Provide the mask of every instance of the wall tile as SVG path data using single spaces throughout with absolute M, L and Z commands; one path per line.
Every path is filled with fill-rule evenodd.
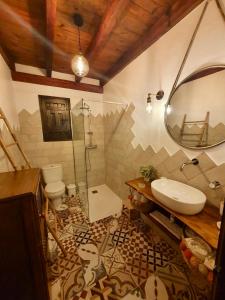
M 186 161 L 187 161 L 187 157 L 182 150 L 178 150 L 174 155 L 170 156 L 170 158 L 165 161 L 164 164 L 168 172 L 170 173 L 180 168 L 181 165 Z
M 123 199 L 127 197 L 128 192 L 128 188 L 125 184 L 126 181 L 139 176 L 139 168 L 143 165 L 151 165 L 155 166 L 159 173 L 159 175 L 183 182 L 200 189 L 207 195 L 208 201 L 214 205 L 218 205 L 224 191 L 214 191 L 208 188 L 208 183 L 202 175 L 201 169 L 211 182 L 216 180 L 225 186 L 225 163 L 217 167 L 204 151 L 198 157 L 201 170 L 196 166 L 186 166 L 182 173 L 179 169 L 182 163 L 187 160 L 187 157 L 181 149 L 171 157 L 164 147 L 156 153 L 151 146 L 144 150 L 139 144 L 135 149 L 132 144 L 134 136 L 132 129 L 134 122 L 132 115 L 135 108 L 134 105 L 130 105 L 125 113 L 118 112 L 107 114 L 103 116 L 98 115 L 97 117 L 91 116 L 91 128 L 94 133 L 93 138 L 93 143 L 97 143 L 98 148 L 90 151 L 91 170 L 87 172 L 89 186 L 93 186 L 107 183 L 109 187 Z M 76 157 L 77 182 L 86 180 L 85 163 L 84 157 L 85 153 L 84 143 L 82 140 L 57 142 L 43 142 L 40 113 L 39 111 L 31 114 L 24 110 L 19 113 L 20 126 L 20 131 L 16 132 L 32 166 L 39 167 L 49 163 L 63 163 L 64 180 L 66 184 L 74 182 L 74 176 L 73 146 L 74 146 Z M 1 172 L 8 164 L 3 155 L 0 151 L 0 170 Z M 19 164 L 21 159 L 18 154 L 16 154 Z M 85 120 L 86 132 L 87 130 L 87 117 Z
M 139 146 L 135 148 L 132 145 L 132 141 L 134 136 L 132 131 L 133 121 L 132 115 L 134 108 L 132 104 L 132 109 L 128 109 L 119 120 L 119 112 L 108 114 L 104 117 L 105 141 L 108 141 L 105 145 L 105 158 L 106 182 L 120 197 L 125 198 L 127 197 L 128 190 L 124 182 L 127 180 L 140 176 L 139 171 L 140 166 L 145 165 L 151 165 L 155 166 L 159 173 L 159 175 L 185 183 L 200 189 L 205 193 L 209 202 L 217 207 L 221 197 L 218 193 L 209 189 L 208 183 L 202 175 L 203 171 L 210 180 L 217 180 L 224 184 L 225 184 L 225 164 L 217 167 L 212 160 L 203 151 L 197 158 L 199 159 L 201 171 L 198 167 L 191 165 L 186 166 L 181 173 L 180 168 L 181 164 L 189 159 L 182 150 L 180 150 L 172 156 L 169 155 L 165 148 L 160 149 L 156 154 L 150 145 L 145 151 Z M 106 140 L 110 133 L 110 129 L 112 134 L 110 140 Z M 117 129 L 113 131 L 112 127 Z M 126 122 L 126 126 L 122 125 Z M 120 124 L 117 126 L 116 122 Z
M 210 181 L 215 181 L 215 180 L 220 182 L 223 185 L 225 185 L 225 163 L 213 168 L 205 172 L 206 176 L 208 177 Z

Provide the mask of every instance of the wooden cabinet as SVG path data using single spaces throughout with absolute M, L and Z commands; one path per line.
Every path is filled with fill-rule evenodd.
M 48 291 L 46 267 L 42 242 L 39 213 L 41 212 L 42 202 L 40 194 L 40 169 L 31 169 L 14 172 L 0 173 L 0 298 L 6 300 L 45 300 L 49 299 Z

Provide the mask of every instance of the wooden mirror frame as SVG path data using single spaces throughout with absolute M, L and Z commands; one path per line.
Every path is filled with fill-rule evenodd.
M 183 145 L 183 144 L 176 140 L 175 140 L 170 131 L 167 122 L 167 109 L 171 101 L 173 96 L 179 87 L 185 83 L 189 82 L 196 79 L 201 78 L 220 71 L 225 70 L 225 65 L 211 65 L 213 66 L 209 66 L 196 70 L 198 71 L 195 71 L 185 78 L 179 83 L 170 95 L 168 100 L 165 106 L 164 117 L 164 122 L 167 132 L 169 135 L 176 143 L 185 148 L 194 150 L 198 150 L 211 148 L 219 145 L 225 142 L 225 138 L 223 141 L 207 146 L 199 146 L 201 147 Z

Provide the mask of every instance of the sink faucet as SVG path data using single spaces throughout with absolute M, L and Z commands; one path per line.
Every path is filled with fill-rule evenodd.
M 198 159 L 194 158 L 192 160 L 185 162 L 180 166 L 180 171 L 184 171 L 183 170 L 186 165 L 192 165 L 190 164 L 194 165 L 198 165 L 199 163 Z

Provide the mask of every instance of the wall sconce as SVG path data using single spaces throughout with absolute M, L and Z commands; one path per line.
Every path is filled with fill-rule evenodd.
M 158 94 L 148 93 L 147 102 L 146 111 L 149 113 L 153 112 L 152 111 L 152 103 L 151 96 L 155 96 L 157 100 L 161 100 L 162 99 L 164 95 L 164 91 L 160 90 L 156 93 Z

